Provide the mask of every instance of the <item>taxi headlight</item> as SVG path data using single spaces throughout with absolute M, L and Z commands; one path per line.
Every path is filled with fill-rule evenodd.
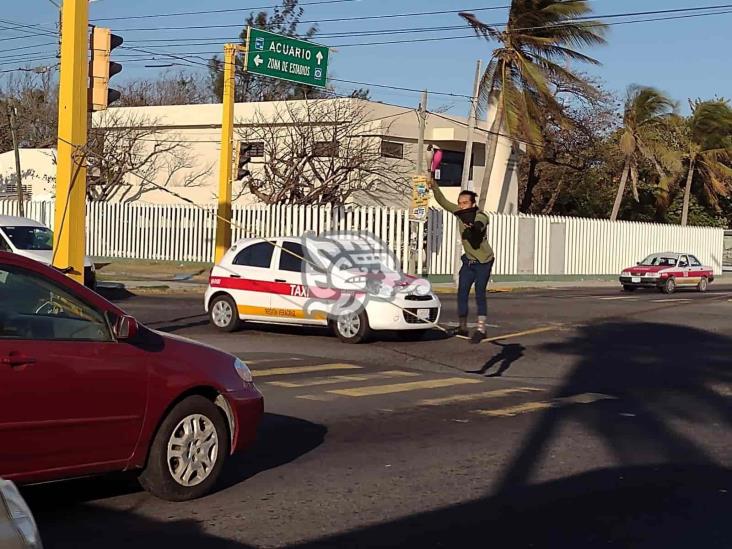
M 660 278 L 661 274 L 657 272 L 649 272 L 651 273 L 646 273 L 646 275 L 645 276 L 649 278 Z
M 253 377 L 251 371 L 248 367 L 243 361 L 238 358 L 236 358 L 233 365 L 237 373 L 242 380 L 247 383 L 253 383 Z

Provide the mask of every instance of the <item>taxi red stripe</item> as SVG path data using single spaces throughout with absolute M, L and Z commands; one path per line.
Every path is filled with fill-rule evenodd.
M 213 287 L 227 289 L 249 291 L 274 294 L 287 295 L 291 295 L 291 285 L 288 283 L 263 281 L 250 279 L 245 279 L 225 277 L 210 277 L 209 284 Z

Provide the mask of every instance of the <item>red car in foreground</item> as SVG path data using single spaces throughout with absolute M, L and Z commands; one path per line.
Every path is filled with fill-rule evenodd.
M 709 283 L 714 281 L 714 272 L 712 268 L 704 266 L 693 254 L 666 252 L 651 255 L 635 266 L 623 270 L 619 279 L 625 291 L 633 291 L 639 288 L 656 288 L 664 293 L 671 294 L 678 288 L 692 287 L 701 292 L 706 291 Z
M 16 255 L 0 252 L 0 469 L 0 476 L 18 483 L 32 483 L 115 471 L 140 470 L 140 484 L 158 497 L 175 501 L 197 498 L 212 490 L 228 454 L 244 450 L 253 442 L 263 411 L 263 400 L 246 365 L 236 357 L 192 341 L 148 329 L 97 294 L 43 264 Z

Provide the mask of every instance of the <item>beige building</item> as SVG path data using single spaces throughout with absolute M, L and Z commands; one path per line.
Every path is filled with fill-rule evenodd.
M 235 105 L 235 150 L 242 146 L 248 161 L 244 167 L 267 191 L 254 195 L 239 181 L 233 184 L 235 204 L 243 205 L 261 202 L 263 196 L 273 197 L 272 187 L 281 181 L 270 172 L 300 168 L 295 165 L 306 153 L 288 150 L 299 147 L 316 152 L 317 162 L 299 172 L 303 181 L 311 180 L 310 191 L 319 187 L 313 171 L 323 180 L 332 181 L 331 177 L 341 177 L 338 184 L 354 188 L 347 200 L 357 204 L 408 207 L 411 195 L 410 178 L 416 171 L 419 120 L 415 110 L 357 99 L 331 99 L 308 101 L 246 103 Z M 222 107 L 219 103 L 198 105 L 116 108 L 95 114 L 92 121 L 95 128 L 104 130 L 105 145 L 91 144 L 92 150 L 104 150 L 102 166 L 90 166 L 90 182 L 93 192 L 109 201 L 140 201 L 150 203 L 178 203 L 188 200 L 200 204 L 216 202 L 218 188 Z M 439 183 L 451 199 L 459 192 L 468 131 L 467 118 L 429 113 L 426 120 L 425 147 L 436 146 L 444 151 Z M 513 213 L 517 211 L 518 182 L 509 142 L 501 139 L 488 193 L 486 210 Z M 477 191 L 483 179 L 485 161 L 486 121 L 474 131 L 471 173 L 472 188 Z M 115 161 L 108 160 L 115 155 L 133 157 L 134 174 L 115 174 Z M 114 184 L 106 187 L 93 184 L 101 169 Z M 342 176 L 346 164 L 360 167 Z M 272 168 L 272 158 L 279 158 L 281 164 Z M 429 162 L 430 153 L 425 149 L 425 163 Z

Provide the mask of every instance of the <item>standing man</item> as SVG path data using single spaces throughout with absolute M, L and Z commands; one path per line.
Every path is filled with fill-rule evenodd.
M 462 264 L 459 272 L 458 305 L 459 324 L 457 335 L 468 336 L 467 321 L 469 306 L 469 296 L 471 288 L 475 283 L 476 300 L 478 312 L 477 328 L 471 339 L 471 343 L 478 343 L 486 338 L 486 326 L 487 306 L 486 293 L 495 258 L 494 253 L 486 238 L 489 219 L 485 212 L 479 210 L 476 203 L 477 193 L 465 190 L 459 194 L 457 204 L 448 202 L 434 179 L 430 179 L 430 186 L 434 193 L 435 200 L 445 209 L 458 217 L 464 253 L 461 258 Z

